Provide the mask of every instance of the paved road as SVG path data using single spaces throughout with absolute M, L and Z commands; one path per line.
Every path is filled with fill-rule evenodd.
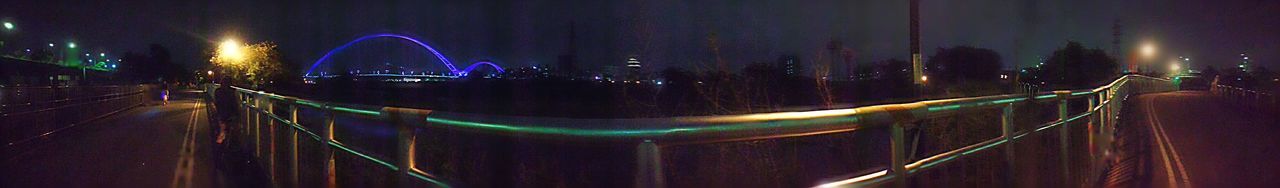
M 1148 180 L 1143 187 L 1280 187 L 1280 160 L 1276 160 L 1280 153 L 1280 125 L 1276 117 L 1215 98 L 1206 92 L 1184 91 L 1137 96 L 1131 106 L 1135 111 L 1127 117 L 1132 128 L 1146 132 L 1138 135 L 1146 138 L 1147 161 L 1143 180 Z
M 173 101 L 167 105 L 142 106 L 59 133 L 47 142 L 9 158 L 0 160 L 0 187 L 245 187 L 243 175 L 224 176 L 241 168 L 229 168 L 227 163 L 219 163 L 219 159 L 227 159 L 226 155 L 214 155 L 206 112 L 203 101 L 191 98 Z

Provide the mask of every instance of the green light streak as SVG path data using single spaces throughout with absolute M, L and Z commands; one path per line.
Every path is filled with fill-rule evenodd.
M 594 137 L 655 137 L 672 134 L 693 134 L 730 131 L 738 131 L 774 128 L 796 127 L 810 125 L 818 125 L 844 123 L 845 124 L 858 122 L 861 118 L 855 117 L 829 118 L 819 119 L 764 122 L 730 124 L 696 127 L 689 127 L 658 129 L 610 130 L 550 127 L 531 125 L 526 126 L 491 123 L 485 123 L 453 120 L 433 117 L 429 117 L 425 120 L 430 124 L 439 124 L 507 132 L 537 134 Z
M 354 150 L 350 149 L 335 142 L 329 142 L 329 145 L 334 146 L 332 147 L 338 148 L 352 154 L 354 154 L 361 157 L 376 163 L 380 164 L 389 168 L 394 171 L 399 171 L 399 168 L 396 166 L 387 162 L 375 158 Z
M 307 101 L 296 101 L 297 104 L 300 104 L 313 107 L 314 108 L 322 108 L 322 105 L 318 103 Z
M 333 107 L 332 106 L 333 110 L 342 112 L 353 113 L 361 115 L 372 116 L 377 116 L 381 115 L 381 111 L 375 111 L 358 109 L 343 107 Z
M 930 112 L 934 112 L 945 111 L 954 110 L 962 108 L 962 105 L 945 105 L 947 106 L 933 107 L 929 107 L 928 110 Z

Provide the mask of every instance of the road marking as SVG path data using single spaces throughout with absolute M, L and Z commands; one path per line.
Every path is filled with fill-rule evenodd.
M 1189 171 L 1185 170 L 1185 166 L 1181 159 L 1180 155 L 1176 147 L 1171 140 L 1167 135 L 1162 123 L 1159 117 L 1156 113 L 1149 114 L 1154 118 L 1156 127 L 1160 132 L 1159 136 L 1163 137 L 1163 139 L 1169 148 L 1175 163 L 1178 169 L 1183 180 L 1183 183 L 1187 185 L 1187 187 L 1191 187 L 1191 180 L 1189 177 Z M 1155 98 L 1151 101 L 1154 102 Z
M 192 113 L 186 124 L 186 129 L 184 132 L 183 144 L 179 151 L 179 158 L 174 172 L 174 176 L 171 182 L 171 187 L 177 188 L 180 185 L 187 188 L 192 187 L 192 180 L 195 160 L 194 159 L 194 153 L 196 148 L 195 137 L 196 126 L 198 122 L 198 115 L 201 108 L 201 101 L 197 100 L 193 108 Z
M 1170 187 L 1179 187 L 1176 175 L 1177 176 L 1181 176 L 1186 187 L 1190 187 L 1190 180 L 1185 168 L 1180 159 L 1173 146 L 1169 141 L 1167 136 L 1163 131 L 1161 124 L 1156 115 L 1155 109 L 1152 104 L 1155 103 L 1156 96 L 1152 96 L 1148 101 L 1146 106 L 1148 111 L 1147 116 L 1148 120 L 1151 124 L 1151 129 L 1152 133 L 1155 137 L 1159 149 L 1161 153 L 1161 158 L 1165 165 L 1166 173 Z M 1180 174 L 1174 172 L 1174 165 L 1170 161 L 1176 161 L 1177 165 L 1177 169 Z

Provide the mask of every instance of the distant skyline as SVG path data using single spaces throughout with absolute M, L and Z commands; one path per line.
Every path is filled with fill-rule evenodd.
M 907 58 L 907 1 L 855 1 L 841 0 L 785 1 L 759 0 L 735 1 L 640 0 L 608 1 L 589 0 L 471 1 L 467 0 L 363 2 L 333 1 L 172 1 L 154 0 L 107 2 L 54 0 L 17 3 L 0 8 L 0 18 L 18 25 L 16 46 L 40 47 L 47 43 L 73 40 L 86 49 L 105 50 L 118 55 L 126 51 L 145 52 L 147 43 L 157 43 L 172 49 L 176 61 L 197 68 L 207 60 L 203 51 L 226 35 L 234 35 L 249 42 L 274 41 L 286 57 L 301 64 L 296 68 L 302 71 L 325 52 L 359 36 L 378 33 L 408 34 L 429 42 L 456 63 L 486 59 L 505 66 L 554 65 L 556 57 L 565 51 L 569 23 L 577 24 L 579 67 L 597 69 L 606 65 L 623 66 L 627 57 L 639 56 L 650 71 L 672 66 L 691 68 L 698 62 L 709 63 L 714 59 L 707 43 L 712 32 L 720 45 L 720 54 L 735 70 L 750 62 L 771 62 L 783 55 L 797 55 L 804 67 L 811 67 L 831 39 L 839 40 L 854 52 L 857 63 Z M 1008 68 L 1013 61 L 1028 66 L 1071 40 L 1110 52 L 1114 20 L 1122 21 L 1125 46 L 1131 48 L 1143 41 L 1154 41 L 1165 55 L 1190 55 L 1198 68 L 1209 63 L 1223 69 L 1237 63 L 1239 52 L 1247 52 L 1260 66 L 1277 67 L 1280 51 L 1280 18 L 1272 15 L 1280 10 L 1280 2 L 1255 0 L 1217 1 L 1176 0 L 1168 1 L 1108 1 L 1104 0 L 1002 1 L 996 0 L 956 1 L 922 0 L 922 45 L 926 58 L 938 47 L 967 45 L 999 51 Z M 396 63 L 422 61 L 415 59 L 387 59 Z M 411 50 L 401 50 L 394 55 L 418 53 Z

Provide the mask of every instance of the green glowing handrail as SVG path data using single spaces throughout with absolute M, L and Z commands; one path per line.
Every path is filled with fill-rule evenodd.
M 709 137 L 723 138 L 726 132 L 744 133 L 737 136 L 756 137 L 772 134 L 777 135 L 796 134 L 815 131 L 878 127 L 887 122 L 888 117 L 892 116 L 891 112 L 876 109 L 891 108 L 905 106 L 924 106 L 924 113 L 915 117 L 920 118 L 929 118 L 943 116 L 950 113 L 973 109 L 994 107 L 1031 100 L 1039 100 L 1083 97 L 1122 84 L 1129 78 L 1158 79 L 1136 75 L 1126 75 L 1104 86 L 1089 90 L 1071 90 L 1067 96 L 1060 96 L 1052 91 L 1037 93 L 1030 96 L 1023 94 L 1016 94 L 921 101 L 912 103 L 879 105 L 846 109 L 821 110 L 796 112 L 783 112 L 737 115 L 702 116 L 647 119 L 575 119 L 524 117 L 466 114 L 445 112 L 435 112 L 423 120 L 429 126 L 437 126 L 486 131 L 505 134 L 526 134 L 556 136 L 646 139 L 661 139 L 666 136 L 695 137 L 702 135 Z M 366 116 L 383 116 L 384 111 L 368 110 L 375 107 L 313 101 L 236 87 L 241 92 L 269 97 L 275 99 L 292 99 L 297 104 L 314 108 L 328 109 L 338 113 Z M 581 127 L 604 127 L 597 129 L 579 128 Z M 573 125 L 578 127 L 569 127 L 564 125 Z
M 386 120 L 390 117 L 410 117 L 408 125 L 437 127 L 477 131 L 487 133 L 518 135 L 534 135 L 556 138 L 613 139 L 632 139 L 655 140 L 666 143 L 709 142 L 776 138 L 850 131 L 867 128 L 886 127 L 892 123 L 947 116 L 954 113 L 986 108 L 1001 107 L 1022 102 L 1052 99 L 1065 106 L 1065 100 L 1088 97 L 1102 97 L 1090 105 L 1098 105 L 1081 113 L 1026 130 L 1015 132 L 1010 140 L 1017 140 L 1029 134 L 1061 126 L 1091 116 L 1102 110 L 1101 105 L 1114 105 L 1113 97 L 1129 90 L 1120 87 L 1128 86 L 1131 80 L 1138 79 L 1160 82 L 1169 80 L 1138 75 L 1126 75 L 1103 86 L 1092 89 L 1053 91 L 1030 94 L 1015 94 L 932 100 L 907 103 L 824 110 L 733 115 L 629 119 L 582 119 L 523 117 L 468 114 L 411 109 L 405 110 L 391 110 L 387 107 L 376 107 L 315 101 L 235 87 L 238 92 L 250 97 L 265 96 L 267 101 L 281 100 L 291 105 L 320 109 L 339 115 L 373 116 Z M 907 175 L 1003 144 L 1009 141 L 1002 137 L 931 156 L 908 165 Z M 396 171 L 402 167 L 365 154 L 336 141 L 324 138 L 295 122 L 289 121 L 259 107 L 248 99 L 243 104 L 268 117 L 303 132 L 317 140 L 326 140 L 333 147 Z M 874 177 L 857 180 L 863 183 L 883 182 L 895 178 L 893 174 L 881 173 Z M 405 172 L 410 176 L 442 186 L 446 185 L 423 172 Z M 420 113 L 421 117 L 398 115 L 403 113 Z

